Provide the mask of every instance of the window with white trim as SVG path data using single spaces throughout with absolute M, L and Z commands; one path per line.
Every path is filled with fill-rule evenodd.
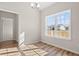
M 66 10 L 64 11 L 58 12 L 58 13 L 46 16 L 45 21 L 46 21 L 45 24 L 45 35 L 51 37 L 59 38 L 63 39 L 67 39 L 70 40 L 71 36 L 71 10 Z

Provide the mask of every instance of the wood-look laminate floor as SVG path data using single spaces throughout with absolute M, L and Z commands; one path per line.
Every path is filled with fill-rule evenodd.
M 28 45 L 23 45 L 19 47 L 17 46 L 17 42 L 13 41 L 4 41 L 6 42 L 1 42 L 0 45 L 0 56 L 78 56 L 78 55 L 65 50 L 52 46 L 41 42 L 36 43 Z
M 0 42 L 0 56 L 21 56 L 21 53 L 18 51 L 17 46 L 18 46 L 16 41 L 14 40 L 10 40 L 12 41 L 6 41 Z

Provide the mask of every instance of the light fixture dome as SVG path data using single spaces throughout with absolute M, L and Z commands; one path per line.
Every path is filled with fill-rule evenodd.
M 39 3 L 33 2 L 35 3 L 32 3 L 30 4 L 32 8 L 39 8 L 40 7 Z

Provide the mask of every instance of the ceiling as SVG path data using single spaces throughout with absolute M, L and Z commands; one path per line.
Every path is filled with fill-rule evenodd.
M 23 8 L 24 6 L 26 9 L 27 6 L 30 7 L 30 4 L 33 2 L 0 2 L 0 6 L 4 5 L 3 6 L 2 8 L 4 8 L 5 7 L 6 8 L 5 6 L 9 5 L 8 6 L 8 7 L 12 7 L 12 8 L 16 9 L 15 6 L 18 8 L 21 7 Z M 42 10 L 47 7 L 52 5 L 53 4 L 57 2 L 38 2 L 40 6 L 39 9 Z
M 47 7 L 50 6 L 56 2 L 39 2 L 40 6 L 40 8 L 38 9 L 42 10 Z

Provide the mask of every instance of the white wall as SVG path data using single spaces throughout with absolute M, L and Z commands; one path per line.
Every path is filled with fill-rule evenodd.
M 25 40 L 26 44 L 38 41 L 39 39 L 40 41 L 40 25 L 39 12 L 37 9 L 33 9 L 29 7 L 31 6 L 26 6 L 26 5 L 25 3 L 23 7 L 22 5 L 24 3 L 20 4 L 20 10 L 19 10 L 21 14 L 19 16 L 19 25 L 20 33 L 23 32 L 27 33 L 25 34 L 26 38 L 25 36 L 26 42 Z
M 21 34 L 19 33 L 25 32 L 25 44 L 33 43 L 39 40 L 40 38 L 40 24 L 39 15 L 39 11 L 35 9 L 32 9 L 29 4 L 30 3 L 18 2 L 14 3 L 10 2 L 11 3 L 7 2 L 0 2 L 0 10 L 9 10 L 7 11 L 17 13 L 19 18 L 18 19 L 19 23 L 18 21 L 19 28 L 18 26 L 19 30 L 18 33 Z
M 0 41 L 2 41 L 3 36 L 2 35 L 3 29 L 2 25 L 3 27 L 1 18 L 0 16 Z M 0 15 L 1 17 L 1 12 Z
M 42 11 L 41 12 L 41 39 L 43 40 L 40 40 L 46 43 L 54 45 L 59 47 L 64 48 L 71 51 L 75 52 L 79 54 L 79 29 L 78 24 L 79 26 L 79 3 L 56 3 L 51 6 L 47 8 L 46 8 Z M 68 10 L 66 9 L 71 9 L 71 15 L 72 13 L 71 18 L 72 18 L 71 21 L 71 40 L 66 40 L 53 38 L 47 37 L 45 35 L 45 16 L 49 15 L 54 14 L 61 11 Z

